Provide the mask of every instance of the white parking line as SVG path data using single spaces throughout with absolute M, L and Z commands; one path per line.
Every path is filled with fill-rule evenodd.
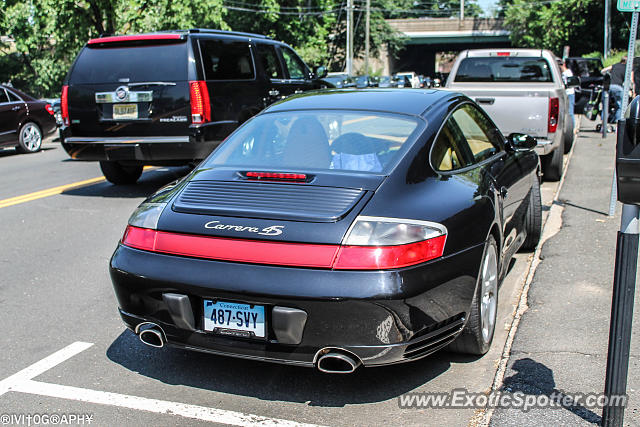
M 68 346 L 22 370 L 15 374 L 1 381 L 0 382 L 0 396 L 11 390 L 17 385 L 30 380 L 40 375 L 92 346 L 92 343 L 76 342 Z
M 36 381 L 32 379 L 92 346 L 91 343 L 76 342 L 63 349 L 5 379 L 0 382 L 0 396 L 9 391 L 71 400 L 126 408 L 162 414 L 177 415 L 182 417 L 237 426 L 319 427 L 312 424 L 304 424 L 291 421 L 265 417 L 237 412 L 175 402 L 147 398 L 48 383 Z

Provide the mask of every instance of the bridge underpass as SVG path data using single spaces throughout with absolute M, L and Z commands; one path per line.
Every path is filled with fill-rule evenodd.
M 428 76 L 435 76 L 437 72 L 449 73 L 448 63 L 436 64 L 436 54 L 451 52 L 456 53 L 465 49 L 484 48 L 499 48 L 510 47 L 509 32 L 505 28 L 502 20 L 494 19 L 469 18 L 465 20 L 445 18 L 433 18 L 431 19 L 407 19 L 387 20 L 391 27 L 404 34 L 407 40 L 405 49 L 401 52 L 398 58 L 388 57 L 385 66 L 385 73 L 391 74 L 402 71 L 411 71 Z

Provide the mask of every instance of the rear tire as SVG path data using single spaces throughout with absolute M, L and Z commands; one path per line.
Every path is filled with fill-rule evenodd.
M 541 200 L 540 185 L 537 177 L 534 177 L 534 182 L 529 193 L 529 198 L 527 210 L 524 220 L 524 229 L 526 233 L 526 238 L 521 247 L 521 249 L 527 251 L 534 250 L 540 241 L 542 229 L 542 215 Z
M 19 137 L 18 142 L 19 144 L 16 148 L 18 152 L 23 153 L 34 153 L 40 151 L 42 144 L 42 132 L 37 124 L 33 122 L 27 122 L 20 128 L 19 133 Z
M 546 181 L 558 181 L 562 178 L 563 165 L 564 141 L 561 141 L 560 145 L 549 154 L 542 157 L 542 165 L 543 179 Z
M 571 129 L 566 130 L 564 136 L 564 151 L 563 149 L 564 154 L 568 154 L 571 150 L 573 146 L 575 139 L 575 135 L 574 131 L 575 127 L 575 123 L 571 128 Z
M 462 332 L 455 341 L 448 346 L 450 350 L 459 353 L 478 355 L 483 355 L 489 350 L 494 336 L 497 314 L 499 277 L 497 245 L 493 236 L 489 236 L 485 246 L 476 288 L 476 292 L 473 298 L 468 320 Z
M 118 185 L 135 184 L 141 174 L 143 169 L 142 165 L 125 166 L 115 161 L 100 161 L 100 167 L 106 179 L 113 184 Z

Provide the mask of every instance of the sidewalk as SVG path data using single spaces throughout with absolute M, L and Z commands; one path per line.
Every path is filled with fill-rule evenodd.
M 562 210 L 562 226 L 556 235 L 547 240 L 541 251 L 541 262 L 537 269 L 528 294 L 528 309 L 523 316 L 515 337 L 501 390 L 512 392 L 521 392 L 526 395 L 577 394 L 603 393 L 604 388 L 616 240 L 620 222 L 621 205 L 617 204 L 616 217 L 608 218 L 609 201 L 615 149 L 615 134 L 608 135 L 606 141 L 595 130 L 595 123 L 583 119 L 582 126 L 558 201 L 554 209 Z M 533 409 L 526 413 L 516 409 L 496 409 L 491 420 L 491 426 L 552 426 L 597 425 L 600 421 L 601 409 L 577 405 L 569 408 Z M 634 320 L 628 383 L 629 404 L 625 412 L 625 426 L 640 426 L 640 313 L 637 307 L 640 303 L 640 280 L 636 288 L 636 309 Z

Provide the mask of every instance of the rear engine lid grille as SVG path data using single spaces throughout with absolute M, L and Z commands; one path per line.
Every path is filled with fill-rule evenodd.
M 363 189 L 328 187 L 300 184 L 230 181 L 192 181 L 186 186 L 173 205 L 173 211 L 185 213 L 256 218 L 308 221 L 317 222 L 333 222 L 341 219 L 355 206 L 365 193 Z

